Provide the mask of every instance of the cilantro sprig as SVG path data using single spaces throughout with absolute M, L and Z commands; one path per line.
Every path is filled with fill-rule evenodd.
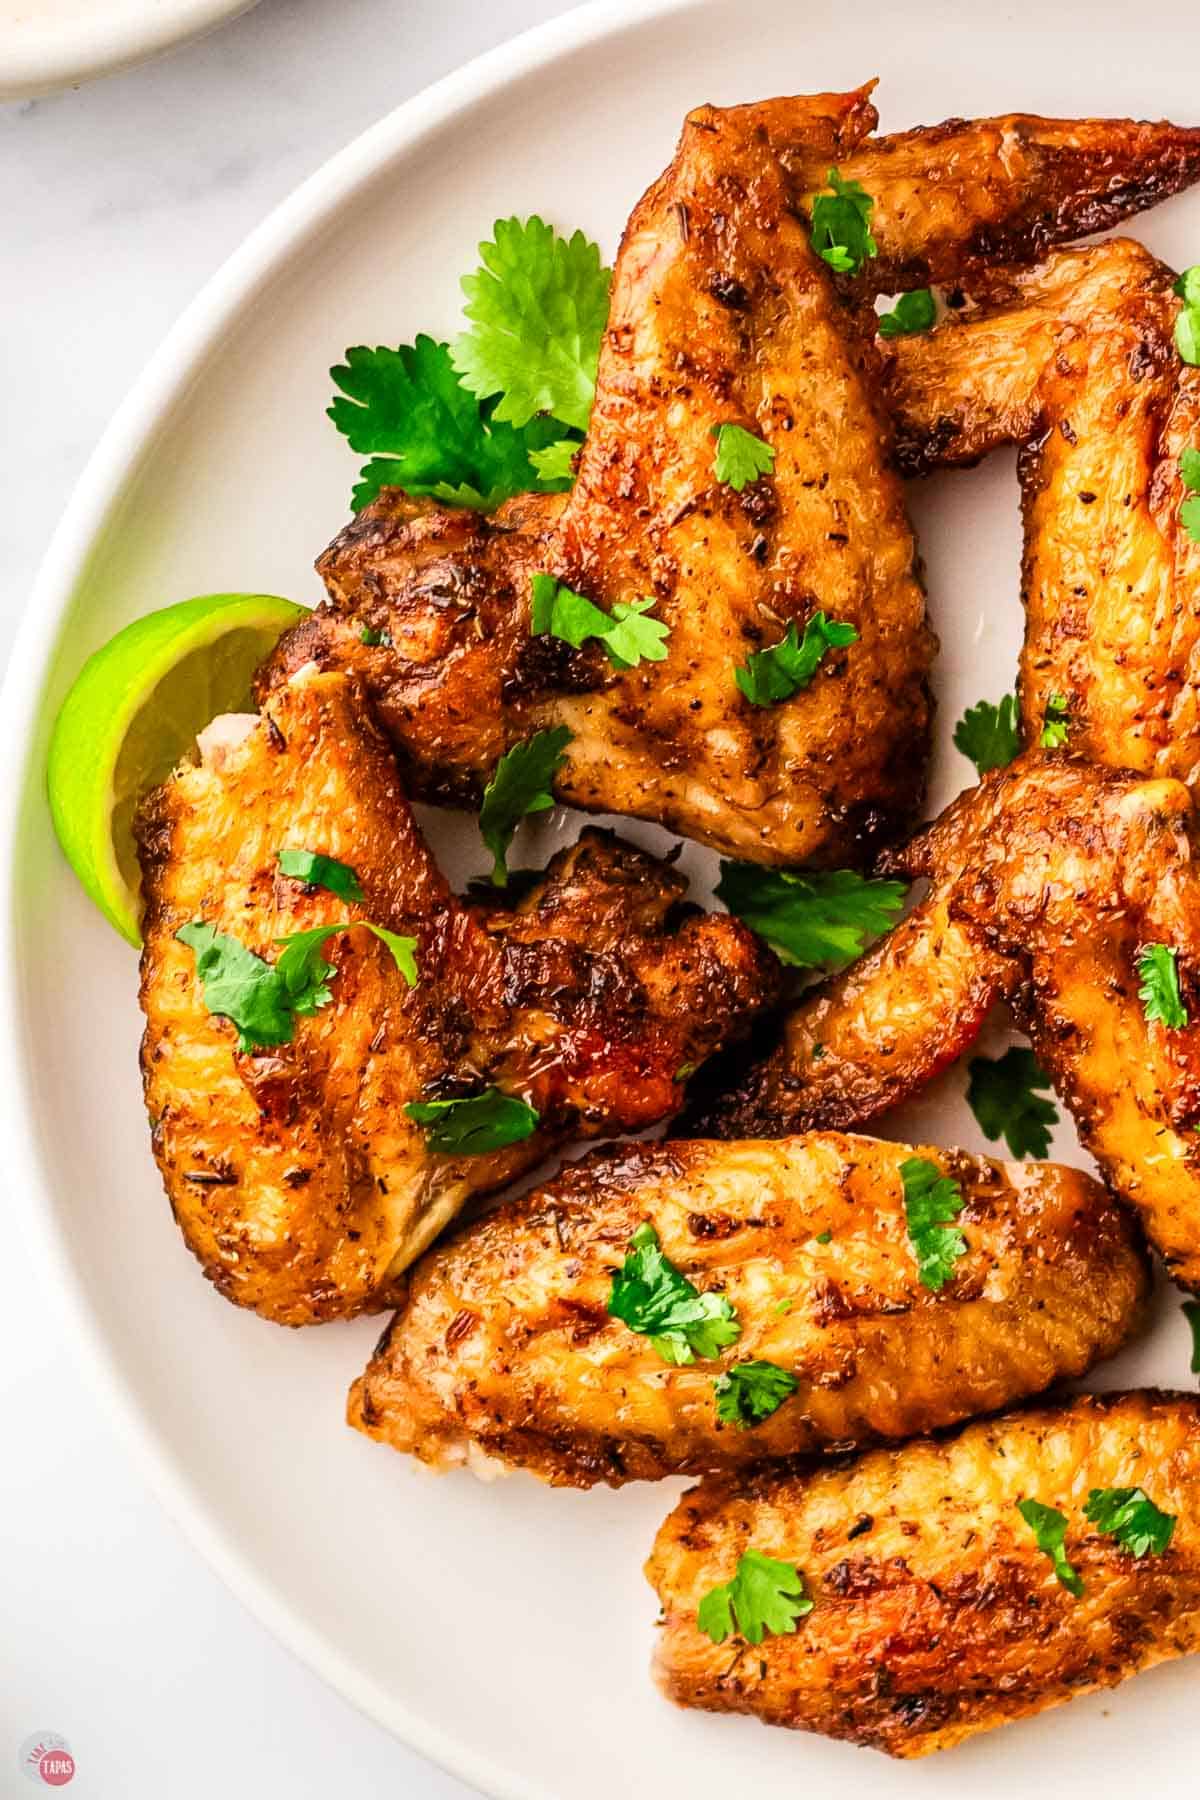
M 865 878 L 850 870 L 813 871 L 802 874 L 724 860 L 715 892 L 718 899 L 769 943 L 783 962 L 800 967 L 839 967 L 861 954 L 868 939 L 888 931 L 897 918 L 906 894 L 906 885 L 896 881 Z
M 633 1233 L 623 1265 L 613 1273 L 607 1311 L 634 1331 L 649 1338 L 658 1356 L 670 1364 L 690 1364 L 697 1358 L 712 1358 L 742 1334 L 733 1306 L 723 1295 L 698 1290 L 665 1255 L 654 1227 L 646 1221 Z
M 1086 1518 L 1104 1534 L 1113 1537 L 1120 1547 L 1139 1560 L 1151 1554 L 1162 1555 L 1170 1545 L 1177 1524 L 1176 1518 L 1161 1511 L 1140 1487 L 1126 1488 L 1092 1489 L 1084 1510 Z
M 783 639 L 774 645 L 753 653 L 734 671 L 737 688 L 751 704 L 761 707 L 775 706 L 810 685 L 823 658 L 831 648 L 848 646 L 858 641 L 859 633 L 851 623 L 828 619 L 824 611 L 818 611 L 806 621 L 803 638 L 799 637 L 796 620 L 791 621 Z
M 716 441 L 714 468 L 716 479 L 739 493 L 763 476 L 774 472 L 775 451 L 769 444 L 745 428 L 734 423 L 722 423 L 711 427 L 710 434 Z
M 919 1281 L 929 1290 L 938 1292 L 954 1277 L 955 1263 L 967 1253 L 967 1244 L 963 1233 L 954 1223 L 965 1205 L 960 1187 L 930 1160 L 913 1156 L 900 1163 L 908 1237 L 917 1263 Z
M 536 573 L 531 580 L 531 625 L 534 635 L 549 634 L 577 647 L 589 639 L 600 639 L 612 664 L 619 669 L 634 667 L 643 660 L 658 662 L 666 660 L 669 626 L 649 615 L 654 602 L 652 598 L 614 603 L 611 613 L 605 612 L 594 603 L 546 573 Z
M 1185 500 L 1180 507 L 1180 520 L 1191 541 L 1200 544 L 1200 450 L 1193 448 L 1185 448 L 1179 457 L 1179 469 L 1182 482 L 1191 497 Z
M 555 774 L 565 759 L 565 748 L 572 734 L 565 725 L 538 732 L 509 749 L 499 760 L 484 793 L 479 822 L 481 836 L 495 859 L 491 879 L 495 886 L 505 886 L 508 879 L 506 856 L 518 823 L 526 816 L 553 808 L 555 801 L 551 786 Z
M 953 738 L 955 745 L 975 766 L 980 777 L 990 770 L 1010 764 L 1020 749 L 1016 696 L 1010 693 L 1003 696 L 998 703 L 983 701 L 968 709 L 955 727 Z
M 299 848 L 282 848 L 276 854 L 281 873 L 315 887 L 319 887 L 349 901 L 362 901 L 363 895 L 356 872 L 347 864 L 321 853 Z
M 1182 360 L 1189 365 L 1200 365 L 1200 264 L 1185 269 L 1174 284 L 1173 291 L 1182 298 L 1184 304 L 1177 317 L 1174 330 L 1175 343 Z
M 815 1603 L 807 1593 L 803 1577 L 794 1565 L 771 1557 L 751 1547 L 741 1554 L 733 1579 L 713 1588 L 701 1600 L 697 1615 L 697 1628 L 719 1645 L 735 1631 L 751 1645 L 760 1645 L 766 1635 L 794 1635 L 799 1620 L 811 1613 Z
M 1138 990 L 1147 1023 L 1160 1023 L 1169 1029 L 1181 1029 L 1188 1024 L 1189 1015 L 1181 994 L 1178 970 L 1178 955 L 1175 949 L 1160 943 L 1153 943 L 1144 947 L 1137 960 L 1136 969 L 1142 984 Z
M 1058 1581 L 1078 1599 L 1084 1592 L 1083 1581 L 1067 1557 L 1065 1545 L 1068 1522 L 1066 1515 L 1057 1509 L 1033 1499 L 1017 1502 L 1017 1511 L 1034 1534 L 1038 1549 L 1051 1559 Z
M 1193 1374 L 1200 1374 L 1200 1301 L 1189 1300 L 1182 1303 L 1182 1310 L 1190 1328 L 1192 1337 L 1192 1350 L 1190 1369 Z
M 936 321 L 936 303 L 931 289 L 923 288 L 900 295 L 892 311 L 880 314 L 876 325 L 879 335 L 886 339 L 922 333 L 930 329 Z
M 1067 746 L 1069 733 L 1069 701 L 1063 693 L 1053 692 L 1047 698 L 1040 738 L 1041 747 L 1047 749 L 1060 749 Z
M 791 1372 L 767 1360 L 748 1360 L 734 1366 L 713 1380 L 717 1418 L 723 1423 L 733 1423 L 741 1429 L 748 1429 L 768 1418 L 798 1389 L 799 1381 Z
M 870 221 L 875 201 L 856 180 L 845 181 L 835 167 L 830 167 L 826 184 L 833 192 L 814 195 L 811 206 L 811 241 L 818 255 L 838 273 L 855 274 L 867 259 L 877 254 L 877 244 L 870 232 Z
M 984 1134 L 993 1141 L 1003 1138 L 1012 1156 L 1044 1158 L 1050 1146 L 1050 1132 L 1060 1117 L 1055 1106 L 1038 1091 L 1051 1088 L 1050 1079 L 1039 1066 L 1032 1050 L 1013 1046 L 1001 1058 L 976 1057 L 969 1062 L 968 1102 Z
M 522 1100 L 491 1086 L 477 1094 L 443 1101 L 415 1102 L 406 1105 L 404 1111 L 411 1120 L 426 1127 L 427 1148 L 438 1154 L 465 1156 L 489 1154 L 529 1138 L 537 1129 L 540 1119 L 538 1111 Z

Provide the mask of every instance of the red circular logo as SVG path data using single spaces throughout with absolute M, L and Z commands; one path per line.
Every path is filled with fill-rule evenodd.
M 28 1737 L 18 1750 L 18 1764 L 28 1779 L 33 1783 L 54 1787 L 64 1787 L 72 1781 L 76 1773 L 76 1764 L 67 1741 L 60 1733 L 43 1731 Z
M 47 1749 L 38 1761 L 38 1771 L 43 1782 L 49 1785 L 57 1787 L 65 1786 L 75 1775 L 75 1764 L 69 1749 Z

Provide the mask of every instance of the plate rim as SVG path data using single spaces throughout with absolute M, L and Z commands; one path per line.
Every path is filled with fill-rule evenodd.
M 251 9 L 258 0 L 173 0 L 170 17 L 129 13 L 115 19 L 86 18 L 15 31 L 0 60 L 0 100 L 18 100 L 44 96 L 73 85 L 118 72 L 189 41 Z
M 22 1031 L 24 984 L 17 955 L 20 896 L 15 852 L 30 794 L 41 786 L 45 734 L 42 697 L 64 622 L 91 555 L 138 469 L 141 454 L 211 352 L 224 325 L 252 300 L 294 249 L 394 158 L 404 155 L 463 111 L 568 55 L 675 13 L 704 12 L 713 0 L 591 0 L 487 50 L 409 98 L 328 158 L 265 217 L 205 282 L 145 364 L 92 451 L 57 524 L 26 601 L 0 692 L 0 765 L 10 777 L 0 787 L 0 1131 L 11 1156 L 9 1191 L 22 1234 L 67 1323 L 74 1351 L 151 1490 L 189 1541 L 235 1596 L 274 1638 L 354 1708 L 438 1767 L 495 1800 L 562 1800 L 559 1793 L 471 1748 L 424 1718 L 396 1693 L 354 1667 L 330 1639 L 312 1626 L 219 1524 L 139 1403 L 88 1299 L 58 1208 L 54 1181 L 41 1155 L 33 1094 L 34 1074 Z

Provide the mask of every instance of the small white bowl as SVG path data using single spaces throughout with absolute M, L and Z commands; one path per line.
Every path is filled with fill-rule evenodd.
M 37 96 L 128 67 L 206 31 L 250 8 L 256 0 L 0 0 L 0 101 Z

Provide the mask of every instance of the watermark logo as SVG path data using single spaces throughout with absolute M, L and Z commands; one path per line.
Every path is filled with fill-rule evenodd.
M 22 1744 L 18 1753 L 18 1763 L 24 1774 L 33 1782 L 52 1787 L 65 1787 L 73 1778 L 76 1771 L 75 1762 L 66 1738 L 53 1731 L 43 1731 L 32 1735 Z

